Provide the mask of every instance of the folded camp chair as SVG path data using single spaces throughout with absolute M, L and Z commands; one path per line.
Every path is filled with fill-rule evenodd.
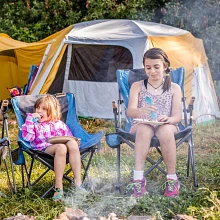
M 28 187 L 33 186 L 49 171 L 54 169 L 54 157 L 51 155 L 41 151 L 37 151 L 32 149 L 29 142 L 23 140 L 21 131 L 21 127 L 25 120 L 27 112 L 33 112 L 34 110 L 33 106 L 36 100 L 43 95 L 27 95 L 25 96 L 19 96 L 12 98 L 12 105 L 14 109 L 17 119 L 19 128 L 20 128 L 18 136 L 18 143 L 19 147 L 13 156 L 15 164 L 20 165 L 22 169 L 22 179 L 23 187 L 25 186 L 24 177 L 24 170 L 26 174 Z M 85 131 L 79 122 L 76 113 L 76 105 L 74 95 L 70 93 L 64 94 L 57 94 L 55 95 L 58 99 L 61 105 L 62 119 L 68 126 L 74 136 L 81 139 L 80 146 L 81 159 L 82 167 L 84 170 L 84 174 L 82 180 L 83 182 L 87 176 L 87 173 L 93 156 L 95 151 L 101 147 L 101 139 L 103 135 L 103 131 L 99 131 L 98 133 L 94 134 L 90 134 Z M 46 170 L 33 182 L 31 176 L 35 159 L 46 166 Z M 27 168 L 24 153 L 25 152 L 32 157 L 30 167 L 28 172 Z M 72 171 L 69 168 L 65 173 L 63 177 L 70 182 L 73 180 L 67 176 Z M 40 197 L 42 198 L 46 196 L 55 186 L 53 185 Z
M 30 91 L 32 84 L 35 79 L 38 69 L 38 66 L 34 65 L 31 65 L 30 70 L 30 72 L 28 78 L 28 82 L 24 88 L 23 95 L 28 95 L 28 94 Z
M 3 162 L 6 169 L 6 173 L 7 175 L 9 188 L 12 194 L 17 192 L 16 185 L 16 183 L 14 173 L 13 161 L 12 158 L 10 141 L 8 127 L 7 115 L 8 107 L 8 100 L 3 100 L 1 107 L 2 121 L 2 136 L 0 140 L 0 165 L 1 163 L 1 159 L 3 159 Z M 9 159 L 7 162 L 7 155 L 9 155 Z M 9 163 L 9 167 L 8 165 Z M 11 180 L 12 178 L 12 182 Z
M 128 108 L 129 94 L 130 88 L 133 83 L 140 80 L 148 78 L 143 69 L 136 69 L 132 70 L 118 70 L 116 71 L 119 88 L 119 94 L 118 107 L 114 100 L 112 103 L 115 122 L 115 133 L 106 134 L 106 141 L 109 147 L 117 149 L 117 179 L 116 190 L 120 191 L 120 158 L 121 144 L 125 143 L 134 149 L 135 135 L 129 133 L 130 127 L 131 127 L 132 119 L 126 116 L 126 109 Z M 188 142 L 188 150 L 187 173 L 187 177 L 189 177 L 189 169 L 191 164 L 194 186 L 197 187 L 196 174 L 194 156 L 194 148 L 192 136 L 192 115 L 194 98 L 192 98 L 187 109 L 186 106 L 184 92 L 184 68 L 181 67 L 171 72 L 171 77 L 172 81 L 180 85 L 182 90 L 183 98 L 182 96 L 183 109 L 184 123 L 179 123 L 180 132 L 175 135 L 176 145 L 177 149 L 183 142 Z M 149 169 L 144 172 L 145 177 L 155 168 L 156 168 L 166 175 L 168 173 L 159 165 L 163 160 L 162 155 L 160 149 L 160 144 L 158 139 L 154 136 L 151 141 L 150 147 L 155 147 L 161 156 L 157 161 L 152 160 L 149 156 L 146 160 L 152 165 Z M 123 104 L 125 108 L 125 115 L 126 121 L 124 126 L 122 126 L 121 119 L 122 111 L 121 113 L 122 105 Z M 188 121 L 187 116 L 190 116 Z

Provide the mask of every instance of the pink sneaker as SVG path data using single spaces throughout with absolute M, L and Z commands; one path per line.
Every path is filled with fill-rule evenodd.
M 137 197 L 141 197 L 145 195 L 148 195 L 148 192 L 146 190 L 146 179 L 145 177 L 141 180 L 133 180 L 133 183 L 132 183 L 134 191 L 134 196 Z
M 178 196 L 180 187 L 179 181 L 178 180 L 168 179 L 167 178 L 166 185 L 164 195 L 165 196 L 170 197 L 174 197 Z

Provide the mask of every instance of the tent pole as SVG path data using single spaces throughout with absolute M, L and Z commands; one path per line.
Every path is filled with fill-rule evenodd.
M 54 38 L 48 45 L 46 48 L 43 58 L 39 66 L 37 73 L 33 82 L 30 88 L 31 91 L 31 88 L 34 84 L 42 69 L 44 65 L 47 58 L 47 57 L 52 45 L 52 43 L 56 41 Z

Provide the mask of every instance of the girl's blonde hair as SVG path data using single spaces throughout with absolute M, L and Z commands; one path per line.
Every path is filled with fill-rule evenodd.
M 40 104 L 44 104 L 47 110 L 47 114 L 51 121 L 61 120 L 61 111 L 60 104 L 57 98 L 52 95 L 48 94 L 46 94 L 46 95 L 40 98 L 36 101 L 34 105 L 34 109 L 36 110 Z

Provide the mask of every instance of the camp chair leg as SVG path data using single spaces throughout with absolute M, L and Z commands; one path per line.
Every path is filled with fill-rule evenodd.
M 188 142 L 188 152 L 187 165 L 187 178 L 189 178 L 189 174 L 191 159 L 191 154 L 190 149 L 190 145 Z
M 154 168 L 156 168 L 160 171 L 165 175 L 167 175 L 167 173 L 164 169 L 159 166 L 159 165 L 163 160 L 162 156 L 157 162 L 156 162 L 151 159 L 148 157 L 145 159 L 153 165 L 148 169 L 148 170 L 144 172 L 144 173 L 145 178 Z
M 33 168 L 34 160 L 36 158 L 32 157 L 31 163 L 28 174 L 29 176 L 29 178 L 31 178 L 32 168 Z
M 88 170 L 91 163 L 92 158 L 94 153 L 96 149 L 94 148 L 92 148 L 91 151 L 86 154 L 83 154 L 82 158 L 81 156 L 81 163 L 83 167 L 84 171 L 84 174 L 82 180 L 83 183 L 85 179 L 88 175 Z M 89 159 L 86 166 L 85 165 L 83 162 L 83 159 L 90 153 Z
M 24 165 L 21 165 L 21 169 L 22 177 L 22 187 L 24 188 L 25 187 L 24 184 Z
M 6 161 L 7 160 L 3 159 L 5 168 L 6 168 L 6 173 L 7 175 L 9 188 L 12 194 L 13 194 L 13 189 L 10 178 L 8 170 L 8 165 L 7 167 Z
M 31 182 L 31 186 L 33 186 L 38 182 L 39 182 L 42 177 L 52 169 L 48 168 L 32 183 Z M 30 175 L 29 176 L 30 178 Z
M 120 150 L 121 152 L 120 144 L 117 148 L 117 178 L 116 191 L 120 193 L 121 192 L 120 185 Z
M 17 193 L 16 180 L 15 179 L 14 170 L 12 157 L 10 144 L 8 147 L 9 156 L 10 160 L 11 170 L 13 182 L 14 188 L 14 192 Z
M 194 154 L 194 146 L 192 136 L 190 136 L 189 140 L 188 144 L 189 142 L 189 148 L 191 161 L 191 165 L 193 178 L 194 187 L 198 187 L 198 185 L 196 177 L 195 161 Z
M 27 184 L 26 185 L 29 189 L 30 185 L 31 187 L 30 176 L 28 172 L 26 164 L 20 166 L 22 166 L 22 173 L 23 185 L 23 189 L 25 187 L 24 180 L 24 172 L 25 170 L 27 180 Z
M 51 191 L 55 188 L 55 184 L 53 184 L 40 198 L 42 199 L 43 198 Z

